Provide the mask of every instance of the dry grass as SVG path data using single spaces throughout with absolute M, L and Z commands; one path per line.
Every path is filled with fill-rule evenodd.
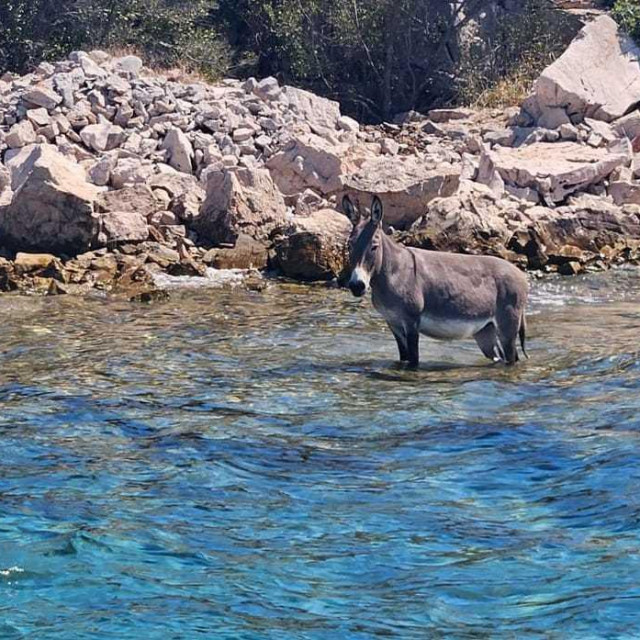
M 517 72 L 516 74 L 498 81 L 494 84 L 481 91 L 471 102 L 470 106 L 477 109 L 503 109 L 515 106 L 520 106 L 525 99 L 531 94 L 532 90 L 537 74 L 533 75 L 521 72 Z

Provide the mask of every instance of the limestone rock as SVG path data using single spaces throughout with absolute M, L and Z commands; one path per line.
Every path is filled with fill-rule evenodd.
M 72 255 L 87 250 L 96 236 L 98 228 L 98 220 L 93 208 L 98 189 L 87 182 L 81 167 L 65 158 L 48 145 L 39 145 L 34 147 L 17 173 L 20 178 L 14 183 L 15 191 L 10 205 L 0 210 L 0 236 L 5 244 L 13 248 Z
M 353 226 L 346 216 L 332 209 L 322 209 L 304 217 L 296 217 L 283 231 L 283 235 L 276 241 L 275 248 L 277 265 L 286 276 L 296 279 L 308 281 L 329 280 L 340 276 L 346 267 L 348 258 L 347 243 Z
M 518 209 L 514 202 L 502 200 L 487 187 L 466 181 L 456 194 L 448 197 L 434 199 L 429 205 L 425 215 L 418 220 L 403 238 L 409 245 L 448 251 L 482 253 L 498 253 L 503 250 L 512 233 L 508 223 L 509 218 L 518 218 Z
M 338 119 L 337 124 L 338 128 L 344 131 L 355 133 L 359 131 L 360 127 L 359 123 L 355 120 L 347 116 L 342 116 Z
M 141 242 L 147 240 L 149 236 L 149 229 L 146 218 L 142 213 L 134 210 L 126 210 L 122 211 L 109 211 L 101 214 L 100 217 L 101 228 L 98 240 L 99 244 L 108 246 L 125 242 Z
M 339 103 L 327 99 L 301 89 L 285 86 L 283 94 L 288 102 L 289 108 L 305 121 L 330 130 L 335 130 L 339 119 L 341 117 Z
M 121 127 L 107 123 L 89 125 L 83 128 L 80 133 L 80 137 L 86 146 L 98 152 L 102 152 L 111 150 L 121 145 L 124 140 L 124 132 Z
M 132 211 L 141 214 L 145 219 L 159 210 L 159 204 L 151 189 L 145 185 L 139 184 L 133 186 L 111 191 L 106 191 L 99 194 L 96 201 L 96 210 L 103 213 L 105 212 Z
M 189 174 L 193 172 L 193 166 L 194 152 L 192 144 L 184 133 L 179 129 L 174 127 L 169 130 L 161 147 L 169 152 L 169 164 L 178 171 Z
M 244 234 L 240 234 L 237 239 L 233 247 L 225 248 L 213 248 L 206 253 L 203 258 L 204 263 L 216 269 L 263 269 L 267 267 L 268 261 L 268 249 L 264 244 Z
M 6 136 L 4 141 L 10 149 L 20 148 L 32 144 L 36 142 L 36 135 L 35 130 L 32 124 L 29 120 L 24 120 L 13 125 Z
M 114 188 L 118 189 L 137 184 L 144 183 L 153 175 L 153 168 L 149 163 L 145 163 L 136 157 L 125 157 L 117 160 L 116 164 L 110 169 L 110 176 L 111 184 Z
M 8 169 L 1 164 L 0 165 L 0 207 L 4 206 L 9 204 L 12 196 L 11 183 L 11 175 Z
M 281 90 L 278 81 L 275 77 L 268 77 L 257 82 L 253 88 L 253 93 L 263 99 L 268 101 L 277 99 L 281 95 Z
M 640 50 L 629 37 L 619 30 L 615 21 L 608 16 L 601 16 L 586 25 L 565 52 L 541 74 L 535 85 L 533 96 L 522 106 L 538 121 L 552 110 L 563 108 L 574 123 L 586 117 L 609 122 L 623 116 L 640 101 Z
M 412 156 L 395 156 L 390 158 L 380 157 L 365 160 L 358 168 L 345 176 L 343 193 L 347 194 L 355 201 L 360 202 L 362 206 L 368 207 L 374 194 L 380 197 L 384 205 L 385 223 L 399 229 L 405 229 L 423 215 L 429 202 L 435 198 L 451 196 L 458 189 L 460 178 L 460 168 L 448 164 L 432 169 L 424 161 Z
M 271 232 L 285 222 L 286 210 L 285 202 L 266 169 L 235 168 L 237 169 L 225 169 L 210 175 L 207 183 L 206 198 L 199 215 L 192 224 L 200 237 L 214 244 L 234 244 L 241 233 L 266 243 Z
M 311 188 L 323 195 L 334 193 L 343 187 L 342 174 L 347 171 L 345 159 L 348 147 L 344 145 L 334 145 L 323 138 L 313 134 L 308 134 L 291 140 L 280 153 L 275 154 L 267 162 L 267 166 L 274 181 L 283 194 L 290 195 L 303 192 L 306 188 Z
M 35 271 L 41 271 L 45 270 L 55 263 L 57 259 L 53 254 L 41 254 L 18 252 L 14 261 L 14 268 L 18 274 L 22 274 Z
M 625 153 L 611 153 L 604 149 L 594 149 L 570 142 L 550 143 L 539 142 L 516 149 L 502 148 L 484 152 L 481 157 L 478 181 L 489 185 L 493 179 L 500 179 L 506 184 L 521 188 L 531 188 L 537 191 L 550 203 L 557 203 L 565 200 L 568 195 L 598 183 L 607 178 L 616 167 L 623 166 L 630 162 L 630 157 Z
M 53 109 L 63 101 L 63 97 L 50 88 L 43 85 L 32 88 L 23 94 L 23 99 L 29 103 L 36 106 L 45 108 L 49 111 Z
M 620 181 L 616 182 L 612 182 L 609 186 L 608 192 L 613 199 L 614 203 L 618 205 L 631 204 L 640 205 L 640 183 L 636 183 L 629 181 Z
M 640 135 L 640 111 L 635 111 L 616 120 L 613 124 L 614 129 L 619 135 L 623 135 L 632 140 Z

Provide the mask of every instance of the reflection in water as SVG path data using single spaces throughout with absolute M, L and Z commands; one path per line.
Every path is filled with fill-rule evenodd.
M 529 324 L 531 360 L 511 369 L 484 363 L 473 341 L 455 344 L 422 340 L 423 367 L 415 373 L 395 365 L 395 342 L 373 310 L 344 292 L 282 285 L 264 293 L 182 292 L 167 302 L 146 306 L 96 299 L 2 297 L 3 338 L 0 355 L 0 638 L 221 638 L 630 637 L 640 604 L 640 473 L 637 468 L 640 451 L 640 276 L 630 270 L 572 280 L 554 280 L 535 286 Z

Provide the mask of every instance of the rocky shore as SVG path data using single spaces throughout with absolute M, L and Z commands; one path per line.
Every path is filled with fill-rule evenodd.
M 339 104 L 270 79 L 226 80 L 216 86 L 151 72 L 134 55 L 115 59 L 102 51 L 78 52 L 56 65 L 44 63 L 25 77 L 0 77 L 0 290 L 49 293 L 85 293 L 96 289 L 137 299 L 149 299 L 157 293 L 157 274 L 203 276 L 211 269 L 265 270 L 303 281 L 330 281 L 340 277 L 345 265 L 345 245 L 352 225 L 338 209 L 344 193 L 366 207 L 375 193 L 383 200 L 390 230 L 404 243 L 428 248 L 499 255 L 529 270 L 570 274 L 640 260 L 640 52 L 605 15 L 587 24 L 567 51 L 541 75 L 530 98 L 520 108 L 503 112 L 440 108 L 427 114 L 401 113 L 394 123 L 364 127 L 340 113 Z

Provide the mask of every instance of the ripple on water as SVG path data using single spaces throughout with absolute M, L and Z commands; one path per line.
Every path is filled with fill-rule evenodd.
M 262 292 L 193 291 L 147 307 L 103 299 L 0 298 L 4 322 L 0 382 L 0 638 L 175 638 L 196 637 L 239 638 L 630 637 L 639 608 L 640 433 L 639 272 L 627 269 L 617 273 L 534 284 L 529 332 L 531 360 L 512 370 L 484 364 L 474 344 L 423 342 L 423 366 L 415 373 L 394 365 L 394 342 L 368 303 L 358 303 L 341 291 L 283 286 Z

